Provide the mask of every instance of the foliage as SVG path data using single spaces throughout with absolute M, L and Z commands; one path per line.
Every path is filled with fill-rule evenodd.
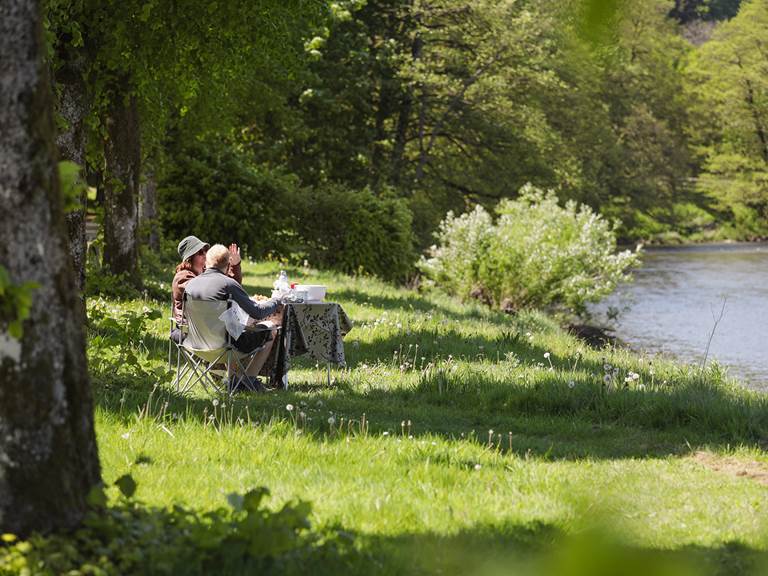
M 82 208 L 80 200 L 85 191 L 86 186 L 81 177 L 81 167 L 75 163 L 70 161 L 60 161 L 58 164 L 59 178 L 65 211 L 72 211 Z
M 698 20 L 720 20 L 729 19 L 735 16 L 738 12 L 742 0 L 676 0 L 675 5 L 670 14 L 682 23 L 686 23 Z
M 211 243 L 227 243 L 238 242 L 251 257 L 262 258 L 269 254 L 287 257 L 294 242 L 290 216 L 299 197 L 297 179 L 283 174 L 279 171 L 253 165 L 244 154 L 225 144 L 198 143 L 179 150 L 171 167 L 159 182 L 158 193 L 159 214 L 164 233 L 171 238 L 179 239 L 193 233 Z
M 314 265 L 356 274 L 372 274 L 391 281 L 403 281 L 411 275 L 416 257 L 414 249 L 414 237 L 411 225 L 411 214 L 405 201 L 387 193 L 372 194 L 370 190 L 353 190 L 341 185 L 327 184 L 310 191 L 302 198 L 298 209 L 297 232 L 306 247 L 308 260 Z
M 361 189 L 370 185 L 374 193 L 385 185 L 410 198 L 418 244 L 425 246 L 446 210 L 457 212 L 477 203 L 489 209 L 527 182 L 557 190 L 563 199 L 574 199 L 626 224 L 618 232 L 624 237 L 636 237 L 635 216 L 655 208 L 666 226 L 676 226 L 675 203 L 702 201 L 687 188 L 692 166 L 686 131 L 688 103 L 680 67 L 689 47 L 667 15 L 671 4 L 665 0 L 646 2 L 467 2 L 459 0 L 436 0 L 417 4 L 398 0 L 378 0 L 370 2 L 341 2 L 343 16 L 331 17 L 321 56 L 313 61 L 293 96 L 276 105 L 247 136 L 257 156 L 288 168 L 310 184 L 330 180 Z M 605 29 L 597 46 L 575 16 L 584 8 L 588 20 L 607 20 L 593 25 Z M 609 16 L 599 13 L 607 5 Z
M 97 380 L 131 377 L 144 381 L 156 381 L 167 374 L 161 367 L 153 367 L 142 360 L 152 337 L 148 328 L 149 322 L 161 318 L 161 313 L 157 310 L 144 306 L 139 310 L 120 310 L 102 298 L 96 299 L 90 298 L 87 302 L 88 328 L 88 358 L 91 371 L 98 376 Z
M 0 327 L 6 328 L 8 335 L 15 339 L 20 340 L 23 334 L 23 322 L 29 315 L 32 303 L 32 295 L 38 284 L 34 282 L 27 282 L 20 284 L 16 284 L 12 281 L 8 271 L 0 264 Z
M 233 493 L 226 496 L 231 508 L 201 512 L 176 505 L 170 508 L 148 507 L 133 499 L 137 484 L 130 475 L 123 475 L 115 483 L 120 492 L 118 500 L 108 507 L 99 505 L 107 500 L 96 488 L 89 500 L 96 505 L 88 514 L 82 527 L 70 535 L 34 535 L 22 542 L 9 534 L 4 534 L 0 543 L 0 575 L 24 574 L 37 575 L 79 574 L 112 575 L 135 574 L 224 574 L 283 573 L 296 565 L 298 560 L 322 548 L 348 548 L 347 544 L 334 534 L 322 535 L 310 530 L 310 506 L 306 501 L 288 502 L 275 512 L 264 506 L 270 491 L 262 486 L 242 494 Z
M 87 267 L 87 275 L 88 281 L 86 285 L 86 296 L 100 296 L 121 299 L 129 299 L 139 296 L 139 291 L 126 273 L 114 274 L 103 268 L 89 259 Z
M 692 57 L 687 69 L 690 90 L 695 98 L 695 122 L 692 127 L 699 153 L 702 157 L 703 170 L 698 180 L 698 188 L 715 199 L 720 211 L 726 215 L 724 220 L 733 222 L 737 235 L 744 239 L 760 238 L 768 235 L 768 108 L 768 83 L 765 72 L 765 32 L 768 27 L 768 8 L 763 1 L 744 1 L 738 15 L 730 21 L 720 24 L 716 29 L 711 40 L 700 47 Z
M 420 267 L 438 286 L 463 297 L 476 296 L 509 310 L 531 307 L 563 306 L 573 311 L 582 312 L 586 304 L 610 293 L 618 283 L 630 279 L 626 271 L 638 262 L 638 255 L 627 251 L 616 253 L 615 229 L 588 207 L 569 200 L 562 208 L 552 190 L 546 193 L 531 186 L 522 188 L 519 200 L 501 202 L 497 209 L 498 219 L 493 226 L 489 215 L 479 207 L 472 213 L 456 217 L 450 212 L 437 235 L 440 244 L 430 249 L 430 258 L 421 260 Z
M 193 233 L 211 242 L 237 242 L 246 248 L 249 256 L 256 258 L 308 259 L 312 264 L 351 273 L 368 273 L 392 280 L 403 280 L 411 273 L 415 259 L 411 217 L 406 202 L 385 191 L 374 195 L 370 189 L 353 190 L 343 185 L 327 183 L 301 188 L 296 178 L 264 166 L 256 167 L 247 155 L 226 144 L 216 146 L 199 144 L 185 148 L 161 182 L 158 191 L 161 221 L 165 232 L 170 238 L 180 238 Z

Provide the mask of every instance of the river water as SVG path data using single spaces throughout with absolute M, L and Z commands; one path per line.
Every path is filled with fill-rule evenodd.
M 676 248 L 653 248 L 645 250 L 642 268 L 635 271 L 635 282 L 619 287 L 616 292 L 590 310 L 602 321 L 612 307 L 620 309 L 620 316 L 612 324 L 616 329 L 616 336 L 635 350 L 672 355 L 685 362 L 699 364 L 703 359 L 710 335 L 725 301 L 723 315 L 714 332 L 709 350 L 709 359 L 715 358 L 748 387 L 768 392 L 768 243 L 693 246 Z

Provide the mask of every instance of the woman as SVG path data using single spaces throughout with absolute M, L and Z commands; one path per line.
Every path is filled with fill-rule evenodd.
M 173 316 L 177 326 L 181 324 L 182 318 L 182 305 L 186 284 L 205 270 L 206 253 L 210 246 L 195 236 L 188 236 L 181 241 L 178 246 L 178 252 L 182 261 L 177 267 L 172 284 L 173 308 Z M 230 259 L 227 274 L 238 282 L 242 283 L 241 262 L 240 252 L 236 243 L 229 245 Z M 171 338 L 180 343 L 180 330 L 176 327 L 171 334 Z

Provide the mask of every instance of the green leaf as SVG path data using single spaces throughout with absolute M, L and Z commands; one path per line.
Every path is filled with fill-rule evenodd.
M 130 474 L 125 474 L 116 480 L 114 484 L 118 487 L 123 496 L 127 498 L 131 498 L 135 493 L 137 486 L 135 481 Z
M 81 167 L 76 163 L 69 161 L 60 161 L 58 165 L 62 195 L 64 199 L 65 211 L 70 212 L 81 208 L 80 198 L 82 191 L 86 188 L 81 176 Z
M 107 503 L 107 497 L 102 485 L 98 485 L 93 487 L 92 487 L 87 496 L 86 501 L 89 506 L 96 508 L 101 508 L 106 507 Z
M 146 22 L 150 19 L 151 11 L 153 6 L 152 3 L 147 3 L 142 6 L 141 12 L 138 17 L 139 21 Z

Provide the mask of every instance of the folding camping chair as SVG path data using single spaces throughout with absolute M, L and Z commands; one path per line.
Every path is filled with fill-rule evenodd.
M 189 299 L 185 293 L 182 308 L 182 323 L 180 327 L 184 336 L 181 344 L 176 344 L 177 352 L 176 378 L 175 385 L 178 392 L 185 393 L 199 383 L 206 391 L 221 394 L 227 391 L 231 394 L 234 390 L 233 380 L 234 372 L 240 375 L 245 375 L 256 355 L 264 349 L 263 345 L 246 354 L 235 349 L 224 322 L 219 317 L 234 304 L 231 300 L 223 301 L 208 301 Z M 252 390 L 245 379 L 242 384 L 247 389 Z

